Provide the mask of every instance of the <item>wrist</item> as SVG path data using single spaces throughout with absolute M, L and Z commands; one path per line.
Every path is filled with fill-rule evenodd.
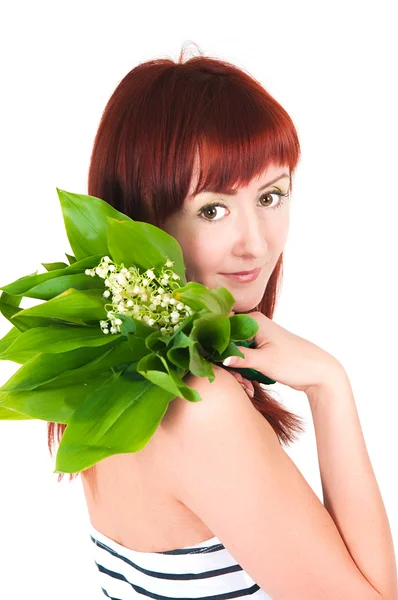
M 350 382 L 347 374 L 340 362 L 336 361 L 330 364 L 330 368 L 325 376 L 320 383 L 309 386 L 306 388 L 305 393 L 312 408 L 319 403 L 322 399 L 329 398 L 331 394 L 335 395 L 336 391 L 344 387 L 350 386 Z

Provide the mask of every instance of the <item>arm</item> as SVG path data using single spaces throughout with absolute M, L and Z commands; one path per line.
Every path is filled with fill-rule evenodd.
M 201 394 L 202 401 L 193 403 L 177 397 L 171 402 L 161 425 L 163 436 L 159 467 L 166 476 L 175 499 L 185 505 L 221 540 L 225 547 L 254 581 L 275 600 L 395 600 L 391 588 L 391 575 L 384 576 L 384 581 L 377 581 L 380 591 L 370 584 L 351 556 L 331 516 L 282 447 L 272 427 L 251 403 L 235 378 L 223 369 L 214 367 L 215 379 L 211 384 L 204 378 L 189 377 L 187 382 Z
M 351 556 L 364 576 L 385 600 L 394 600 L 398 599 L 396 561 L 388 519 L 380 492 L 367 451 L 350 382 L 345 372 L 341 368 L 341 376 L 334 379 L 333 383 L 307 390 L 307 394 L 314 422 L 323 495 L 324 505 L 332 518 Z

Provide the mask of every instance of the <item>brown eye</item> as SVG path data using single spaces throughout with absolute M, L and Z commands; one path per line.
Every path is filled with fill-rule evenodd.
M 266 208 L 276 209 L 281 207 L 283 203 L 285 197 L 289 196 L 289 191 L 285 194 L 283 194 L 279 189 L 278 191 L 268 192 L 260 197 L 260 201 L 264 199 L 267 199 L 271 198 L 271 203 L 272 201 L 272 196 L 276 196 L 278 201 L 277 202 L 274 206 L 270 206 L 270 204 L 264 205 L 265 204 L 261 205 Z
M 214 202 L 205 206 L 199 211 L 199 215 L 206 221 L 211 222 L 217 222 L 221 220 L 220 218 L 214 218 L 218 216 L 219 210 L 221 208 L 228 209 L 225 205 L 219 202 Z M 221 212 L 221 217 L 223 216 Z
M 267 192 L 267 193 L 263 195 L 260 197 L 260 201 L 265 200 L 263 199 L 267 200 L 267 206 L 269 206 L 274 201 L 275 203 L 275 198 L 274 200 L 273 196 L 279 196 L 281 195 L 277 193 L 279 192 Z
M 212 217 L 216 215 L 217 213 L 217 212 L 214 206 L 206 209 L 205 210 L 203 214 L 207 216 L 208 217 Z

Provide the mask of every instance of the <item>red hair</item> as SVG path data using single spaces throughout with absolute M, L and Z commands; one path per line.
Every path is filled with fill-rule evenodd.
M 291 118 L 278 102 L 251 76 L 228 62 L 200 55 L 183 62 L 183 49 L 177 63 L 169 59 L 156 59 L 137 65 L 119 83 L 105 107 L 93 145 L 88 178 L 88 194 L 102 199 L 136 221 L 145 221 L 160 227 L 165 219 L 180 210 L 189 191 L 197 152 L 199 155 L 200 174 L 193 195 L 206 189 L 216 192 L 237 186 L 245 186 L 271 164 L 289 167 L 291 180 L 301 155 L 297 132 Z M 304 430 L 301 418 L 286 410 L 257 382 L 253 382 L 255 393 L 252 403 L 271 424 L 281 443 L 288 445 Z M 256 309 L 272 319 L 282 276 L 283 252 L 269 280 L 263 298 Z M 66 424 L 48 423 L 48 443 L 51 454 L 55 444 L 61 440 Z M 95 465 L 83 472 L 92 476 Z M 78 474 L 70 474 L 71 479 Z

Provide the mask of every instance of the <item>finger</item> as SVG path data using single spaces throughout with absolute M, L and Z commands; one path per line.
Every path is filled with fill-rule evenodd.
M 252 393 L 254 394 L 254 387 L 251 381 L 245 377 L 243 377 L 242 380 L 242 385 L 248 390 Z
M 237 356 L 230 356 L 223 361 L 222 364 L 228 367 L 233 368 L 245 368 L 250 367 L 250 359 L 253 355 L 252 353 L 256 350 L 240 346 L 236 347 L 244 354 L 244 358 Z
M 236 378 L 239 383 L 244 383 L 244 378 L 239 372 L 232 370 L 228 371 Z
M 251 381 L 246 379 L 245 378 L 244 384 L 247 389 L 253 394 L 254 394 L 254 387 Z
M 241 384 L 243 389 L 244 389 L 247 394 L 252 398 L 253 398 L 254 394 L 254 390 L 250 389 L 243 384 Z
M 239 372 L 232 370 L 230 371 L 229 371 L 237 380 L 240 384 L 251 397 L 253 397 L 254 393 L 254 387 L 250 380 L 249 380 L 242 376 Z

